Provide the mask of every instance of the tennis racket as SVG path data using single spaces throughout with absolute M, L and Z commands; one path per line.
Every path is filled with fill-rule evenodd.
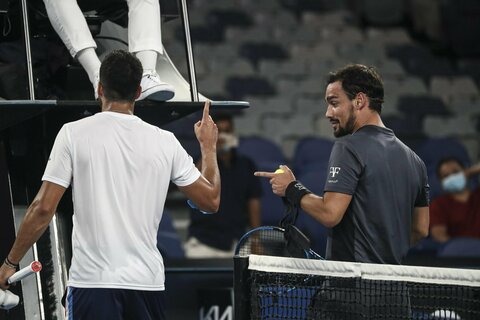
M 323 259 L 323 257 L 311 249 L 309 240 L 299 229 L 292 225 L 288 225 L 286 229 L 274 226 L 263 226 L 250 230 L 241 237 L 236 246 L 235 251 L 235 256 L 247 256 L 251 254 L 275 256 L 291 257 L 313 259 Z

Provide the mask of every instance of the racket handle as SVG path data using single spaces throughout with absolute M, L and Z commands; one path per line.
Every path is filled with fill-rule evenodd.
M 42 268 L 41 262 L 37 261 L 33 261 L 30 265 L 20 270 L 14 274 L 8 279 L 8 283 L 11 284 L 19 281 L 31 275 L 32 274 L 39 272 Z

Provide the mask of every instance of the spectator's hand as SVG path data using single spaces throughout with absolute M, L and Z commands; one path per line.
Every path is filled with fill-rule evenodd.
M 2 265 L 0 268 L 0 288 L 3 290 L 5 290 L 9 288 L 8 279 L 17 271 L 14 269 L 9 267 L 4 264 L 2 264 Z
M 281 165 L 280 168 L 284 173 L 266 172 L 255 172 L 254 175 L 259 177 L 263 177 L 270 178 L 270 185 L 271 183 L 273 193 L 281 197 L 285 196 L 285 191 L 287 187 L 291 182 L 296 180 L 294 175 L 292 171 L 285 165 Z
M 202 119 L 195 124 L 194 127 L 195 134 L 200 144 L 201 148 L 210 148 L 216 151 L 216 147 L 218 136 L 218 130 L 216 125 L 209 114 L 210 102 L 208 100 L 205 102 Z

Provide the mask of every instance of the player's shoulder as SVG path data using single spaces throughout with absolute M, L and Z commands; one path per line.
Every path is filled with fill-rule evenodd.
M 336 139 L 334 143 L 334 148 L 339 148 L 351 150 L 361 149 L 361 145 L 363 145 L 363 141 L 359 135 L 346 135 L 346 136 L 339 138 Z

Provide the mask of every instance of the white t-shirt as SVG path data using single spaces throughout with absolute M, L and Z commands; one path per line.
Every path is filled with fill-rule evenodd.
M 53 182 L 66 188 L 72 183 L 74 212 L 73 219 L 72 249 L 73 253 L 68 285 L 83 288 L 118 288 L 140 290 L 164 290 L 164 269 L 163 260 L 156 246 L 157 232 L 162 215 L 170 180 L 178 186 L 189 185 L 196 181 L 201 175 L 190 157 L 172 133 L 146 123 L 136 116 L 112 112 L 101 112 L 91 117 L 64 125 L 57 136 L 42 180 Z

